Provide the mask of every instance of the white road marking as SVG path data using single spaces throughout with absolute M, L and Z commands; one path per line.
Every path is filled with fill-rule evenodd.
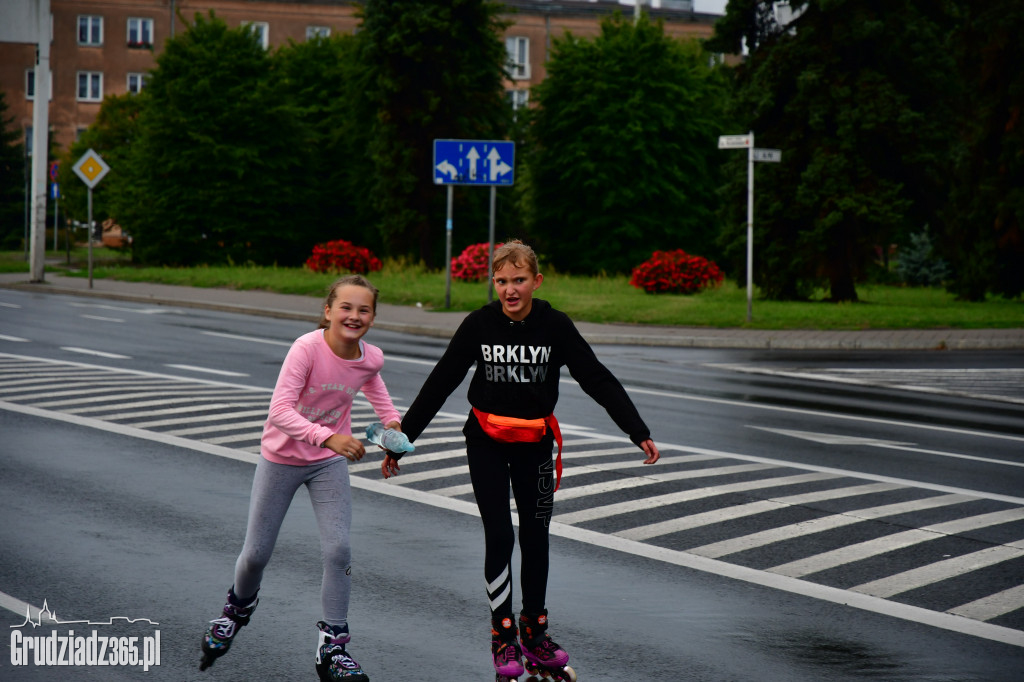
M 588 508 L 579 511 L 556 515 L 555 520 L 568 524 L 576 524 L 603 518 L 675 504 L 740 492 L 748 492 L 760 489 L 782 487 L 839 478 L 832 474 L 812 473 L 783 477 L 772 477 L 681 491 Z M 865 494 L 860 492 L 846 492 L 858 488 L 883 486 L 888 489 L 897 487 L 883 484 L 871 484 L 867 486 L 857 486 L 852 488 L 830 489 L 821 493 L 830 493 L 837 497 L 851 496 L 855 494 Z
M 250 376 L 248 374 L 230 371 L 216 369 L 183 364 L 166 364 L 165 366 L 181 370 L 212 374 L 221 376 L 242 377 Z
M 129 356 L 101 351 L 93 349 L 74 347 L 61 347 L 61 350 L 77 353 L 97 356 L 112 359 L 131 359 Z
M 618 535 L 632 539 L 643 540 L 735 518 L 764 513 L 777 510 L 779 505 L 767 500 L 763 500 L 747 504 L 735 506 L 709 512 L 677 518 L 620 531 Z M 836 527 L 858 522 L 868 519 L 931 508 L 940 505 L 953 504 L 970 499 L 963 496 L 948 495 L 943 502 L 941 498 L 930 498 L 861 510 L 857 510 L 821 518 L 832 520 Z M 812 525 L 821 519 L 791 525 L 782 528 L 806 527 Z
M 909 501 L 854 510 L 841 514 L 833 514 L 802 522 L 774 528 L 686 550 L 695 554 L 716 558 L 794 538 L 835 529 L 861 522 L 899 514 L 941 507 L 978 499 L 974 496 L 962 494 L 948 494 Z
M 962 617 L 890 601 L 866 594 L 830 587 L 678 551 L 591 531 L 553 521 L 550 528 L 553 535 L 605 548 L 788 592 L 986 639 L 1024 647 L 1024 632 Z M 255 464 L 260 455 L 207 443 L 128 427 L 99 420 L 0 401 L 0 409 L 79 425 Z M 350 482 L 353 487 L 425 504 L 449 511 L 478 516 L 477 504 L 353 475 Z
M 947 536 L 1010 522 L 1024 520 L 1024 506 L 1012 509 L 967 517 L 920 528 L 896 533 L 871 540 L 845 546 L 832 551 L 826 552 L 773 567 L 769 571 L 793 577 L 800 577 L 889 552 Z
M 628 392 L 676 399 L 686 401 L 692 401 L 726 405 L 751 409 L 757 409 L 841 420 L 897 426 L 903 428 L 923 430 L 1014 441 L 1024 443 L 1024 436 L 971 430 L 928 424 L 819 411 L 796 408 L 682 394 L 675 392 L 626 386 Z
M 1024 539 L 1006 544 L 993 546 L 964 555 L 937 562 L 856 586 L 850 588 L 851 591 L 884 598 L 889 597 L 927 585 L 964 574 L 974 570 L 1024 556 Z M 1024 639 L 1024 631 L 1020 635 Z
M 95 320 L 100 321 L 120 323 L 124 323 L 123 319 L 92 315 L 84 314 L 80 316 L 83 318 Z
M 781 429 L 747 425 L 751 428 L 819 443 L 831 445 L 857 445 L 900 450 L 989 463 L 1011 466 L 1024 467 L 1024 462 L 1019 462 L 954 453 L 914 447 L 912 443 L 908 443 L 850 436 Z
M 948 613 L 984 621 L 992 619 L 1024 607 L 1024 585 L 1019 585 L 948 610 Z

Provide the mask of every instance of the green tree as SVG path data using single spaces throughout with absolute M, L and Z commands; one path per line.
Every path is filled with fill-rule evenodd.
M 732 0 L 709 48 L 730 50 L 745 42 L 750 55 L 738 69 L 733 113 L 744 124 L 740 130 L 754 130 L 756 145 L 783 149 L 782 163 L 757 172 L 755 219 L 755 281 L 769 298 L 804 298 L 824 282 L 829 286 L 831 301 L 857 301 L 856 283 L 864 277 L 876 244 L 886 244 L 935 219 L 945 199 L 951 125 L 951 93 L 956 91 L 947 41 L 949 32 L 946 3 L 929 0 L 796 0 L 789 3 L 799 17 L 792 24 L 779 27 L 772 16 L 773 2 Z M 721 241 L 737 266 L 745 252 L 745 172 L 734 155 L 727 194 L 732 199 Z
M 962 17 L 956 36 L 956 54 L 964 92 L 957 100 L 960 104 L 955 177 L 943 251 L 956 270 L 947 288 L 966 300 L 983 300 L 990 291 L 1014 298 L 1024 292 L 1024 120 L 1024 27 L 1024 6 L 1011 0 L 978 0 L 961 5 Z
M 600 36 L 585 40 L 569 34 L 555 41 L 546 80 L 534 88 L 535 111 L 530 135 L 532 151 L 527 160 L 530 182 L 531 232 L 544 253 L 561 269 L 579 272 L 625 271 L 648 258 L 653 250 L 682 248 L 694 254 L 711 255 L 718 229 L 716 214 L 720 156 L 714 144 L 720 130 L 726 91 L 723 77 L 709 65 L 709 57 L 695 41 L 681 41 L 666 36 L 661 23 L 652 23 L 645 13 L 636 24 L 618 14 L 602 22 Z
M 274 55 L 274 76 L 278 79 L 280 92 L 295 108 L 306 137 L 309 186 L 293 189 L 307 197 L 308 215 L 318 242 L 344 238 L 360 245 L 380 246 L 377 231 L 365 229 L 372 213 L 366 199 L 372 167 L 367 156 L 368 135 L 366 126 L 359 124 L 365 117 L 361 86 L 361 69 L 358 61 L 362 32 L 355 35 L 319 37 L 300 43 L 290 42 Z
M 370 136 L 368 151 L 374 165 L 369 192 L 387 253 L 412 254 L 433 265 L 444 242 L 444 192 L 433 183 L 432 155 L 434 139 L 505 139 L 510 111 L 504 100 L 503 82 L 507 57 L 501 36 L 506 24 L 498 16 L 503 6 L 488 0 L 407 0 L 367 0 L 362 11 L 364 41 L 361 62 Z M 460 192 L 460 197 L 483 207 L 487 192 Z M 472 221 L 483 212 L 458 211 L 461 220 Z
M 9 106 L 4 92 L 0 90 L 0 247 L 7 249 L 19 248 L 23 239 L 25 226 L 25 170 L 26 163 L 24 146 L 21 142 L 21 132 L 12 126 L 14 118 L 8 118 L 7 113 Z
M 124 180 L 112 202 L 111 213 L 134 236 L 133 255 L 142 262 L 175 264 L 218 263 L 225 262 L 292 265 L 303 262 L 315 238 L 305 193 L 294 189 L 308 187 L 307 137 L 296 112 L 279 90 L 280 81 L 271 76 L 272 60 L 248 27 L 230 29 L 211 12 L 207 19 L 200 14 L 181 36 L 168 40 L 147 85 L 139 121 L 139 135 L 132 144 Z

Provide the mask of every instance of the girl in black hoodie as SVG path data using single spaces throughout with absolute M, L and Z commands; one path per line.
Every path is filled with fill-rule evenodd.
M 525 655 L 528 667 L 558 670 L 567 666 L 568 654 L 547 635 L 546 591 L 549 561 L 549 525 L 561 472 L 561 437 L 553 413 L 558 397 L 560 367 L 565 366 L 581 388 L 605 409 L 617 425 L 646 454 L 645 464 L 653 464 L 661 457 L 647 427 L 622 385 L 598 359 L 567 315 L 532 297 L 543 281 L 534 251 L 517 239 L 495 249 L 492 271 L 497 300 L 469 314 L 455 333 L 447 349 L 402 420 L 403 432 L 414 442 L 476 362 L 477 367 L 467 393 L 472 409 L 464 428 L 471 481 L 485 531 L 485 576 L 492 617 L 492 652 L 497 675 L 516 678 L 525 672 L 520 658 Z M 523 635 L 521 644 L 513 613 L 511 560 L 515 539 L 508 496 L 510 482 L 518 510 L 521 558 L 522 611 L 518 622 Z M 388 452 L 381 468 L 385 479 L 399 472 L 398 454 Z M 552 449 L 557 441 L 559 454 L 553 466 Z

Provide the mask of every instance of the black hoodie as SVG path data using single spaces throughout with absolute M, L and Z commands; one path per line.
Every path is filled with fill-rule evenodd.
M 553 413 L 558 398 L 560 369 L 564 365 L 584 391 L 606 410 L 617 425 L 637 445 L 650 438 L 650 432 L 622 385 L 599 360 L 567 315 L 555 309 L 545 300 L 533 299 L 530 313 L 521 321 L 513 321 L 503 313 L 500 302 L 495 301 L 469 314 L 455 333 L 446 351 L 427 379 L 402 421 L 402 430 L 414 442 L 440 409 L 449 395 L 458 387 L 473 364 L 477 366 L 467 394 L 470 404 L 483 412 L 525 419 L 543 418 Z

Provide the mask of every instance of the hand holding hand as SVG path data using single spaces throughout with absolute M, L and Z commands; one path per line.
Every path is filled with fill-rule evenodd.
M 660 458 L 660 454 L 658 449 L 653 440 L 648 439 L 639 444 L 648 458 L 644 460 L 644 464 L 655 464 Z
M 383 477 L 387 479 L 394 475 L 397 475 L 400 470 L 398 463 L 398 461 L 392 458 L 390 454 L 386 454 L 381 467 Z

